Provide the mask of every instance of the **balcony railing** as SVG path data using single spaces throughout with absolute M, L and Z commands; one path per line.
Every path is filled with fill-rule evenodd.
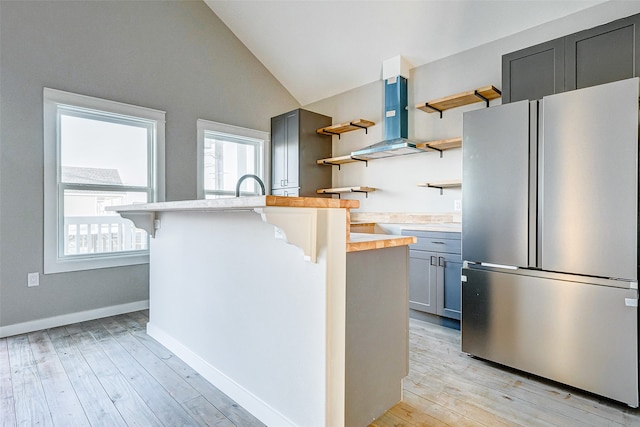
M 117 216 L 71 216 L 64 218 L 64 254 L 68 255 L 115 252 L 142 250 L 148 249 L 148 234 L 143 230 L 137 229 L 131 221 Z

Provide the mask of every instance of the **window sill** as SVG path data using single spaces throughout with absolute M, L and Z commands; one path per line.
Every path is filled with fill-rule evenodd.
M 79 271 L 128 266 L 132 265 L 149 264 L 149 255 L 146 250 L 145 252 L 138 252 L 131 254 L 114 255 L 107 257 L 58 259 L 54 257 L 51 259 L 46 259 L 52 257 L 45 257 L 44 268 L 44 274 L 49 274 Z

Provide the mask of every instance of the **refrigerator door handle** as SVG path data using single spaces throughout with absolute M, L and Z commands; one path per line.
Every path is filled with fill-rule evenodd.
M 436 256 L 431 256 L 430 259 L 430 265 L 433 266 L 437 266 Z

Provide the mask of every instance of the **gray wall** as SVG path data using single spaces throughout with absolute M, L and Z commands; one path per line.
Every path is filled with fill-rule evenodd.
M 417 141 L 427 141 L 461 136 L 463 112 L 484 107 L 481 103 L 446 111 L 441 120 L 437 114 L 428 114 L 416 109 L 415 104 L 488 85 L 501 88 L 501 58 L 504 54 L 640 12 L 640 1 L 614 1 L 604 3 L 557 20 L 481 46 L 412 69 L 408 85 L 409 115 L 409 137 Z M 461 189 L 445 189 L 442 196 L 437 189 L 418 187 L 417 182 L 437 181 L 462 178 L 462 149 L 445 150 L 442 158 L 435 152 L 369 161 L 368 167 L 361 163 L 344 164 L 340 170 L 333 166 L 333 187 L 362 185 L 375 187 L 379 190 L 368 195 L 352 193 L 341 197 L 360 200 L 360 212 L 453 212 L 456 200 L 461 200 Z M 376 125 L 369 128 L 367 136 L 362 130 L 343 134 L 340 139 L 333 137 L 333 156 L 343 155 L 383 140 L 383 118 L 384 86 L 381 80 L 303 107 L 333 117 L 334 124 L 360 118 L 376 121 Z M 500 100 L 494 100 L 491 105 L 500 104 Z M 398 46 L 398 53 L 402 55 L 402 47 Z
M 166 138 L 166 193 L 167 201 L 196 198 L 196 120 L 200 118 L 267 131 L 270 117 L 299 106 L 296 101 L 228 29 L 206 5 L 199 1 L 120 1 L 116 2 L 72 1 L 0 1 L 0 247 L 0 326 L 148 299 L 148 265 L 40 276 L 40 287 L 26 288 L 26 274 L 43 271 L 43 155 L 42 88 L 48 87 L 167 111 Z

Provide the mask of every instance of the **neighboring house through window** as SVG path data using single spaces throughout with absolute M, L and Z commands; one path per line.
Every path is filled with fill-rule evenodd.
M 203 120 L 197 120 L 198 144 L 198 198 L 209 198 L 234 197 L 237 183 L 239 178 L 246 174 L 252 174 L 258 176 L 264 181 L 264 147 L 269 138 L 269 134 L 265 132 Z M 241 187 L 241 196 L 261 194 L 260 185 L 254 180 L 245 180 Z
M 164 200 L 164 134 L 165 112 L 46 88 L 44 94 L 45 187 L 45 273 L 50 273 L 137 264 L 148 262 L 148 234 L 114 212 L 104 211 L 107 206 L 150 202 Z

